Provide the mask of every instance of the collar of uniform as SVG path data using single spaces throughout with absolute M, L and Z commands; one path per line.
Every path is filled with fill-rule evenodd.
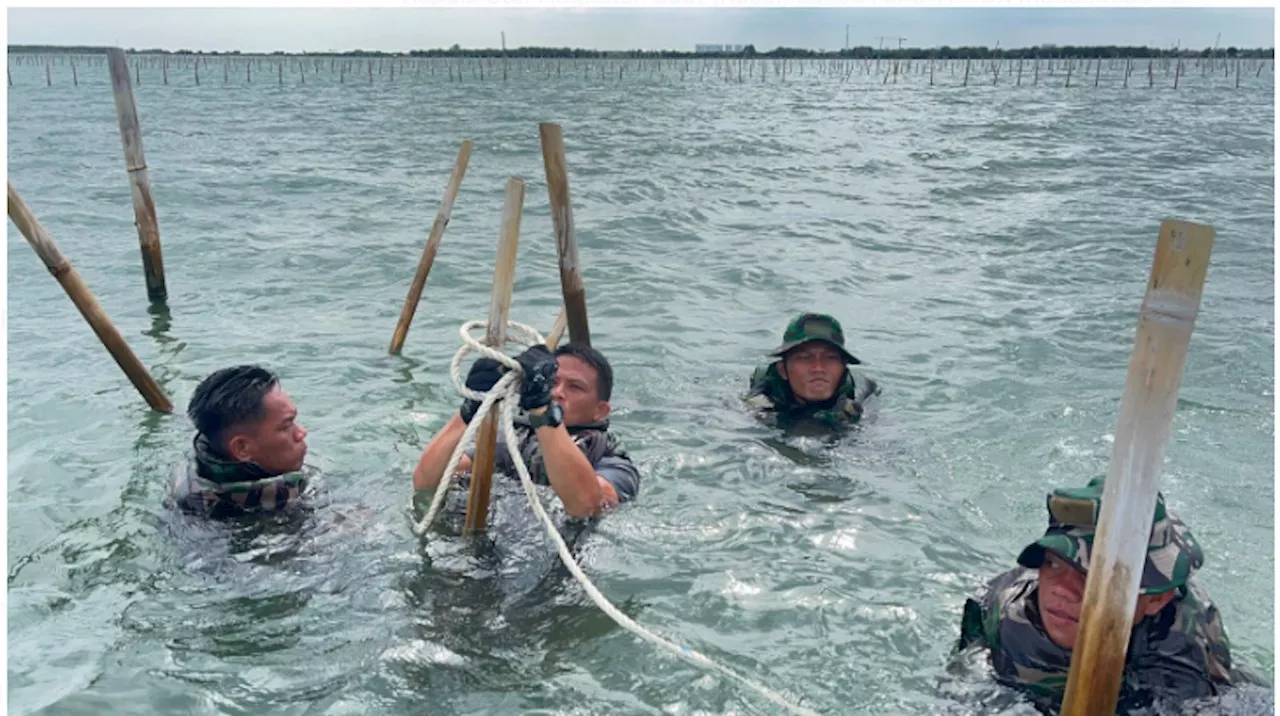
M 211 445 L 206 436 L 198 433 L 193 440 L 193 446 L 198 475 L 203 478 L 217 484 L 249 482 L 270 478 L 275 476 L 254 462 L 232 460 L 222 455 Z

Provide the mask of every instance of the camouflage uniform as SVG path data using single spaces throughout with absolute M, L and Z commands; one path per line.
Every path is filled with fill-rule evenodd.
M 565 426 L 577 446 L 581 450 L 599 476 L 604 477 L 614 488 L 623 504 L 634 498 L 638 492 L 640 477 L 637 469 L 613 433 L 609 432 L 609 420 L 605 420 L 581 426 Z M 528 427 L 526 417 L 520 415 L 515 418 L 516 433 L 519 439 L 518 452 L 528 468 L 533 484 L 549 485 L 540 444 L 534 431 Z M 496 446 L 494 472 L 515 478 L 517 472 L 504 440 L 500 435 Z M 465 486 L 470 484 L 469 474 L 459 484 Z M 466 454 L 474 459 L 474 449 L 469 449 Z
M 829 344 L 844 357 L 846 368 L 840 384 L 831 398 L 821 403 L 801 404 L 778 370 L 778 360 L 759 367 L 753 372 L 745 402 L 758 410 L 773 413 L 781 422 L 814 421 L 833 427 L 858 422 L 863 414 L 863 403 L 871 395 L 880 393 L 875 382 L 868 379 L 860 395 L 856 383 L 846 366 L 861 364 L 859 360 L 845 349 L 843 332 L 839 323 L 833 317 L 822 314 L 804 314 L 791 321 L 784 333 L 783 343 L 770 354 L 779 358 L 801 344 L 816 340 Z
M 302 471 L 275 476 L 269 474 L 255 463 L 230 461 L 216 454 L 204 436 L 198 434 L 193 441 L 193 453 L 185 465 L 180 465 L 175 469 L 168 499 L 168 503 L 188 513 L 214 518 L 225 518 L 246 514 L 278 511 L 300 502 L 308 487 L 308 479 Z
M 1217 694 L 1222 686 L 1231 684 L 1230 645 L 1218 611 L 1204 591 L 1189 578 L 1203 563 L 1203 553 L 1184 523 L 1167 510 L 1161 494 L 1157 502 L 1139 593 L 1158 594 L 1177 589 L 1178 595 L 1156 615 L 1143 618 L 1131 631 L 1118 708 L 1127 709 L 1147 706 L 1154 698 L 1179 700 Z M 1038 570 L 1048 550 L 1085 571 L 1088 566 L 1097 519 L 1101 509 L 1103 478 L 1096 478 L 1083 488 L 1056 490 L 1048 496 L 1049 527 L 1044 536 L 1026 547 L 1017 559 L 1021 566 L 992 579 L 980 600 L 966 600 L 957 649 L 988 648 L 992 666 L 999 680 L 1026 690 L 1039 705 L 1057 707 L 1063 697 L 1070 668 L 1071 652 L 1056 645 L 1048 636 L 1038 612 Z

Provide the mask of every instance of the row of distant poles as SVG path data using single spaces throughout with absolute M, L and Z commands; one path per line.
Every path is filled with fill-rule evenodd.
M 145 400 L 155 411 L 172 412 L 172 403 L 128 345 L 83 280 L 9 180 L 7 184 L 8 215 L 56 279 Z M 164 307 L 168 300 L 158 224 L 127 56 L 118 48 L 109 48 L 106 55 L 133 202 L 147 294 L 152 307 Z M 590 344 L 583 280 L 572 216 L 563 138 L 559 124 L 543 123 L 539 126 L 560 267 L 564 304 L 546 340 L 553 348 L 567 330 L 572 341 Z M 524 181 L 513 176 L 507 188 L 486 343 L 500 348 L 504 343 L 524 192 Z M 463 141 L 442 201 L 422 254 L 388 349 L 389 354 L 400 354 L 436 255 L 475 143 L 470 140 Z M 489 431 L 496 438 L 496 420 Z
M 280 86 L 321 82 L 356 83 L 439 81 L 448 82 L 575 78 L 622 81 L 628 77 L 655 80 L 746 82 L 792 82 L 806 75 L 845 84 L 858 75 L 886 84 L 914 82 L 945 83 L 936 77 L 946 75 L 945 84 L 1037 85 L 1059 81 L 1065 86 L 1140 86 L 1155 87 L 1157 82 L 1177 88 L 1193 78 L 1217 84 L 1221 77 L 1238 88 L 1251 76 L 1258 79 L 1265 69 L 1274 74 L 1274 59 L 1233 57 L 1091 58 L 1053 57 L 978 59 L 786 59 L 731 57 L 703 59 L 621 58 L 433 58 L 258 55 L 132 54 L 133 83 L 141 87 L 144 78 L 164 84 L 189 84 L 273 83 Z M 13 67 L 44 67 L 44 85 L 53 87 L 55 74 L 78 87 L 82 68 L 103 66 L 105 56 L 73 54 L 41 55 L 9 54 L 8 85 L 14 87 Z

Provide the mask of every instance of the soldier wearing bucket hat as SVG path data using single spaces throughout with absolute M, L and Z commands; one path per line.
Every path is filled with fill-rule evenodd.
M 992 579 L 980 600 L 966 600 L 957 649 L 986 648 L 997 679 L 1026 690 L 1038 704 L 1056 709 L 1060 705 L 1069 672 L 1096 527 L 1101 511 L 1104 478 L 1096 478 L 1083 488 L 1057 489 L 1048 495 L 1049 526 L 1044 535 L 1024 548 L 1017 558 L 1019 566 Z M 1230 645 L 1217 608 L 1191 578 L 1204 562 L 1203 552 L 1185 524 L 1166 508 L 1163 495 L 1158 495 L 1128 650 L 1119 704 L 1122 710 L 1143 707 L 1155 699 L 1178 701 L 1215 694 L 1232 682 Z
M 791 321 L 784 332 L 782 343 L 769 354 L 775 360 L 756 369 L 752 376 L 746 402 L 751 406 L 788 421 L 807 419 L 831 425 L 854 423 L 861 419 L 866 399 L 880 391 L 871 379 L 863 379 L 865 384 L 860 390 L 848 368 L 862 362 L 846 349 L 843 330 L 836 319 L 827 314 L 805 313 Z

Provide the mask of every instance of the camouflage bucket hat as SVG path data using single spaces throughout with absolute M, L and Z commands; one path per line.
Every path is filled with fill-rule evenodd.
M 1018 563 L 1024 567 L 1037 568 L 1042 564 L 1046 550 L 1052 552 L 1087 572 L 1096 527 L 1101 511 L 1104 477 L 1093 478 L 1085 488 L 1056 489 L 1047 496 L 1049 526 L 1044 536 L 1027 546 L 1018 557 Z M 1150 538 L 1139 590 L 1141 594 L 1158 594 L 1184 586 L 1195 571 L 1203 565 L 1204 558 L 1202 550 L 1184 523 L 1166 508 L 1163 495 L 1158 493 Z
M 846 364 L 860 364 L 861 362 L 844 347 L 844 335 L 840 324 L 834 317 L 825 314 L 805 313 L 790 322 L 785 330 L 782 344 L 769 354 L 773 356 L 781 356 L 797 346 L 814 340 L 821 341 L 833 346 L 842 356 Z

